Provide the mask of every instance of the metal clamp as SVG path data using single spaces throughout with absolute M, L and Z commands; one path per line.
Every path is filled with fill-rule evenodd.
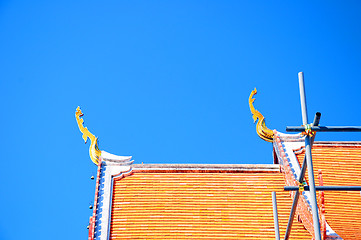
M 298 182 L 299 190 L 300 194 L 302 194 L 302 193 L 305 189 L 304 188 L 306 184 L 306 183 L 304 180 L 302 183 L 297 181 Z
M 307 125 L 302 125 L 305 127 L 305 131 L 301 133 L 304 135 L 307 135 L 311 137 L 315 135 L 315 131 L 312 131 L 313 124 L 305 124 Z

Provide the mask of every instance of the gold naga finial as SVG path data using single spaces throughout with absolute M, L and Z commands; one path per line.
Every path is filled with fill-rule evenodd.
M 253 115 L 253 119 L 255 123 L 256 122 L 258 117 L 258 121 L 256 127 L 257 135 L 258 133 L 259 137 L 266 141 L 271 142 L 273 142 L 273 138 L 274 134 L 272 130 L 268 129 L 265 124 L 265 119 L 263 115 L 257 110 L 254 108 L 253 103 L 255 100 L 255 98 L 251 98 L 257 93 L 256 87 L 251 93 L 249 97 L 249 103 L 250 109 Z
M 97 138 L 85 127 L 83 125 L 84 120 L 81 118 L 84 114 L 81 111 L 80 107 L 78 106 L 76 110 L 75 115 L 80 131 L 83 133 L 82 137 L 87 144 L 87 142 L 88 137 L 91 141 L 91 142 L 89 150 L 89 154 L 92 161 L 97 165 L 99 162 L 99 158 L 101 154 L 101 152 L 98 147 Z

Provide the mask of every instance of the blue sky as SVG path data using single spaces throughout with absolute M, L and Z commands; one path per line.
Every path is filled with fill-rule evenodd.
M 321 125 L 361 125 L 360 99 L 361 31 L 361 7 L 359 1 L 292 1 L 51 1 L 0 1 L 0 86 L 2 166 L 1 197 L 0 239 L 12 240 L 19 239 L 86 239 L 88 219 L 92 212 L 88 207 L 93 201 L 95 184 L 89 177 L 97 171 L 88 154 L 88 145 L 84 145 L 74 117 L 76 107 L 81 105 L 86 125 L 99 139 L 100 149 L 119 155 L 132 155 L 136 163 L 272 163 L 272 144 L 264 142 L 257 136 L 248 105 L 249 94 L 257 86 L 255 107 L 265 116 L 268 128 L 285 132 L 285 126 L 301 125 L 301 117 L 297 73 L 302 70 L 305 74 L 309 118 L 311 122 L 316 111 L 321 111 Z M 354 133 L 321 134 L 317 135 L 316 140 L 361 140 L 361 135 Z

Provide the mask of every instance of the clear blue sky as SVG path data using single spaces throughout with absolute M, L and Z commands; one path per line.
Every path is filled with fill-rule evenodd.
M 255 106 L 266 117 L 269 128 L 285 132 L 285 126 L 301 125 L 297 72 L 305 71 L 309 117 L 311 122 L 316 111 L 322 112 L 321 125 L 360 125 L 361 81 L 361 6 L 359 1 L 238 1 L 12 1 L 2 0 L 0 4 L 0 84 L 2 165 L 0 236 L 0 240 L 34 239 L 38 240 L 59 239 L 86 239 L 88 219 L 92 212 L 88 207 L 93 201 L 95 184 L 89 177 L 97 172 L 88 155 L 88 145 L 84 145 L 74 117 L 76 106 L 81 106 L 84 113 L 85 125 L 100 139 L 100 149 L 119 155 L 132 155 L 136 163 L 272 163 L 272 144 L 264 142 L 257 136 L 248 105 L 248 96 L 255 86 L 258 90 Z M 317 136 L 317 140 L 361 140 L 361 134 L 323 134 Z

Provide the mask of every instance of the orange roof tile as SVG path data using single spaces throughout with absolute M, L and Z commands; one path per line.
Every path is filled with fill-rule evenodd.
M 274 239 L 275 234 L 274 229 L 271 192 L 276 190 L 281 236 L 285 231 L 292 202 L 289 193 L 283 190 L 284 182 L 282 173 L 262 171 L 250 172 L 208 172 L 172 170 L 167 172 L 161 171 L 149 171 L 135 168 L 132 175 L 125 178 L 114 180 L 112 201 L 110 239 Z M 311 239 L 311 236 L 301 223 L 295 221 L 293 227 L 290 239 Z
M 316 176 L 318 176 L 318 170 L 322 170 L 323 182 L 325 186 L 337 185 L 348 186 L 361 186 L 361 144 L 354 143 L 340 142 L 328 143 L 316 142 L 312 149 L 312 154 L 316 184 L 319 185 L 319 182 Z M 335 232 L 344 239 L 361 239 L 361 199 L 360 192 L 344 191 L 341 192 L 329 191 L 324 192 L 325 200 L 326 220 Z M 296 153 L 298 161 L 302 164 L 304 157 L 304 152 Z M 306 179 L 308 179 L 308 174 L 306 174 Z
M 99 166 L 94 214 L 91 220 L 90 239 L 274 239 L 273 213 L 271 192 L 276 190 L 277 194 L 280 234 L 284 236 L 292 203 L 293 193 L 283 191 L 284 185 L 298 185 L 295 178 L 299 172 L 298 161 L 302 164 L 304 154 L 302 150 L 302 136 L 280 134 L 276 133 L 274 145 L 276 157 L 281 164 L 265 165 L 211 165 L 179 165 L 175 164 L 147 165 L 134 165 L 133 171 L 126 167 L 105 161 Z M 361 143 L 316 143 L 313 148 L 313 157 L 315 177 L 321 169 L 324 185 L 361 185 Z M 325 216 L 329 233 L 335 237 L 338 235 L 344 239 L 361 239 L 361 197 L 359 192 L 329 192 L 324 192 L 325 215 L 321 214 L 321 219 Z M 308 193 L 301 196 L 296 212 L 301 222 L 294 220 L 290 239 L 311 239 L 313 234 L 313 226 L 310 208 L 305 198 Z M 321 220 L 324 229 L 326 222 Z M 320 184 L 316 176 L 316 185 Z

